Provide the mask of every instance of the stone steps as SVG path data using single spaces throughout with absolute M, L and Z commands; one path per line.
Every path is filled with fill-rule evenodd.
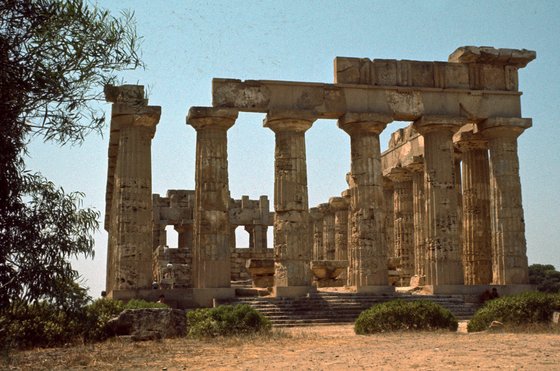
M 220 301 L 219 304 L 248 304 L 270 319 L 274 327 L 283 327 L 348 323 L 354 322 L 361 312 L 376 304 L 395 299 L 408 300 L 429 300 L 437 303 L 447 308 L 459 319 L 469 319 L 477 309 L 475 305 L 465 303 L 461 296 L 445 296 L 397 294 L 393 296 L 344 293 L 314 293 L 307 297 L 294 299 L 265 297 L 237 298 Z

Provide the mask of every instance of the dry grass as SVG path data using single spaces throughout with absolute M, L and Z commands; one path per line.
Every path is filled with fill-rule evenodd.
M 135 343 L 125 339 L 114 339 L 103 343 L 61 348 L 11 352 L 9 363 L 5 357 L 0 364 L 4 369 L 49 369 L 94 369 L 98 370 L 121 369 L 211 369 L 215 370 L 310 369 L 472 369 L 518 369 L 526 367 L 532 369 L 560 369 L 560 355 L 558 348 L 560 333 L 558 329 L 538 329 L 538 333 L 487 332 L 468 334 L 444 332 L 403 332 L 364 336 L 354 335 L 352 325 L 275 330 L 271 336 L 257 336 L 246 338 L 184 339 L 172 339 Z

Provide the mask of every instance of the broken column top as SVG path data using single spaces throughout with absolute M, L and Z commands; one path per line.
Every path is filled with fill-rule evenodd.
M 519 68 L 523 68 L 530 62 L 536 58 L 536 52 L 534 51 L 523 49 L 518 49 L 496 48 L 488 46 L 482 46 L 478 47 L 474 46 L 465 46 L 457 48 L 449 57 L 448 60 L 451 63 L 455 63 L 470 64 L 475 63 L 497 65 L 507 65 Z
M 107 102 L 118 103 L 134 103 L 143 105 L 147 105 L 148 101 L 145 97 L 144 86 L 142 85 L 125 85 L 117 86 L 107 84 L 104 89 L 105 98 Z

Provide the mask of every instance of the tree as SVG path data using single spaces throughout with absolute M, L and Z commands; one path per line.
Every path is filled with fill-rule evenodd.
M 43 177 L 25 169 L 26 144 L 32 135 L 61 144 L 80 144 L 89 132 L 100 132 L 105 122 L 103 113 L 95 104 L 101 97 L 104 85 L 114 83 L 118 71 L 143 67 L 138 51 L 139 47 L 133 14 L 125 12 L 118 18 L 81 0 L 2 0 L 0 7 L 0 309 L 16 302 L 28 303 L 46 299 L 61 305 L 81 292 L 74 284 L 78 276 L 67 261 L 69 257 L 78 255 L 93 256 L 93 233 L 98 227 L 98 211 L 81 208 L 82 193 L 67 194 Z
M 533 264 L 529 266 L 529 283 L 537 286 L 537 290 L 542 292 L 555 293 L 560 293 L 560 272 L 556 270 L 554 266 L 549 264 L 544 265 L 542 264 Z

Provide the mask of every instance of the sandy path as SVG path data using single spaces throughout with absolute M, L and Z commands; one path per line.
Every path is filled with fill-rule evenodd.
M 470 370 L 479 369 L 501 369 L 560 370 L 560 334 L 479 333 L 469 334 L 441 332 L 435 333 L 395 333 L 367 336 L 356 336 L 351 325 L 284 329 L 289 336 L 276 336 L 270 339 L 245 340 L 231 339 L 200 341 L 188 339 L 175 339 L 156 342 L 132 343 L 121 341 L 113 341 L 95 345 L 17 353 L 11 364 L 17 369 L 38 368 L 57 369 L 89 368 L 102 369 L 114 369 L 221 370 L 349 370 L 372 369 L 380 370 L 409 369 L 431 370 L 452 369 Z

